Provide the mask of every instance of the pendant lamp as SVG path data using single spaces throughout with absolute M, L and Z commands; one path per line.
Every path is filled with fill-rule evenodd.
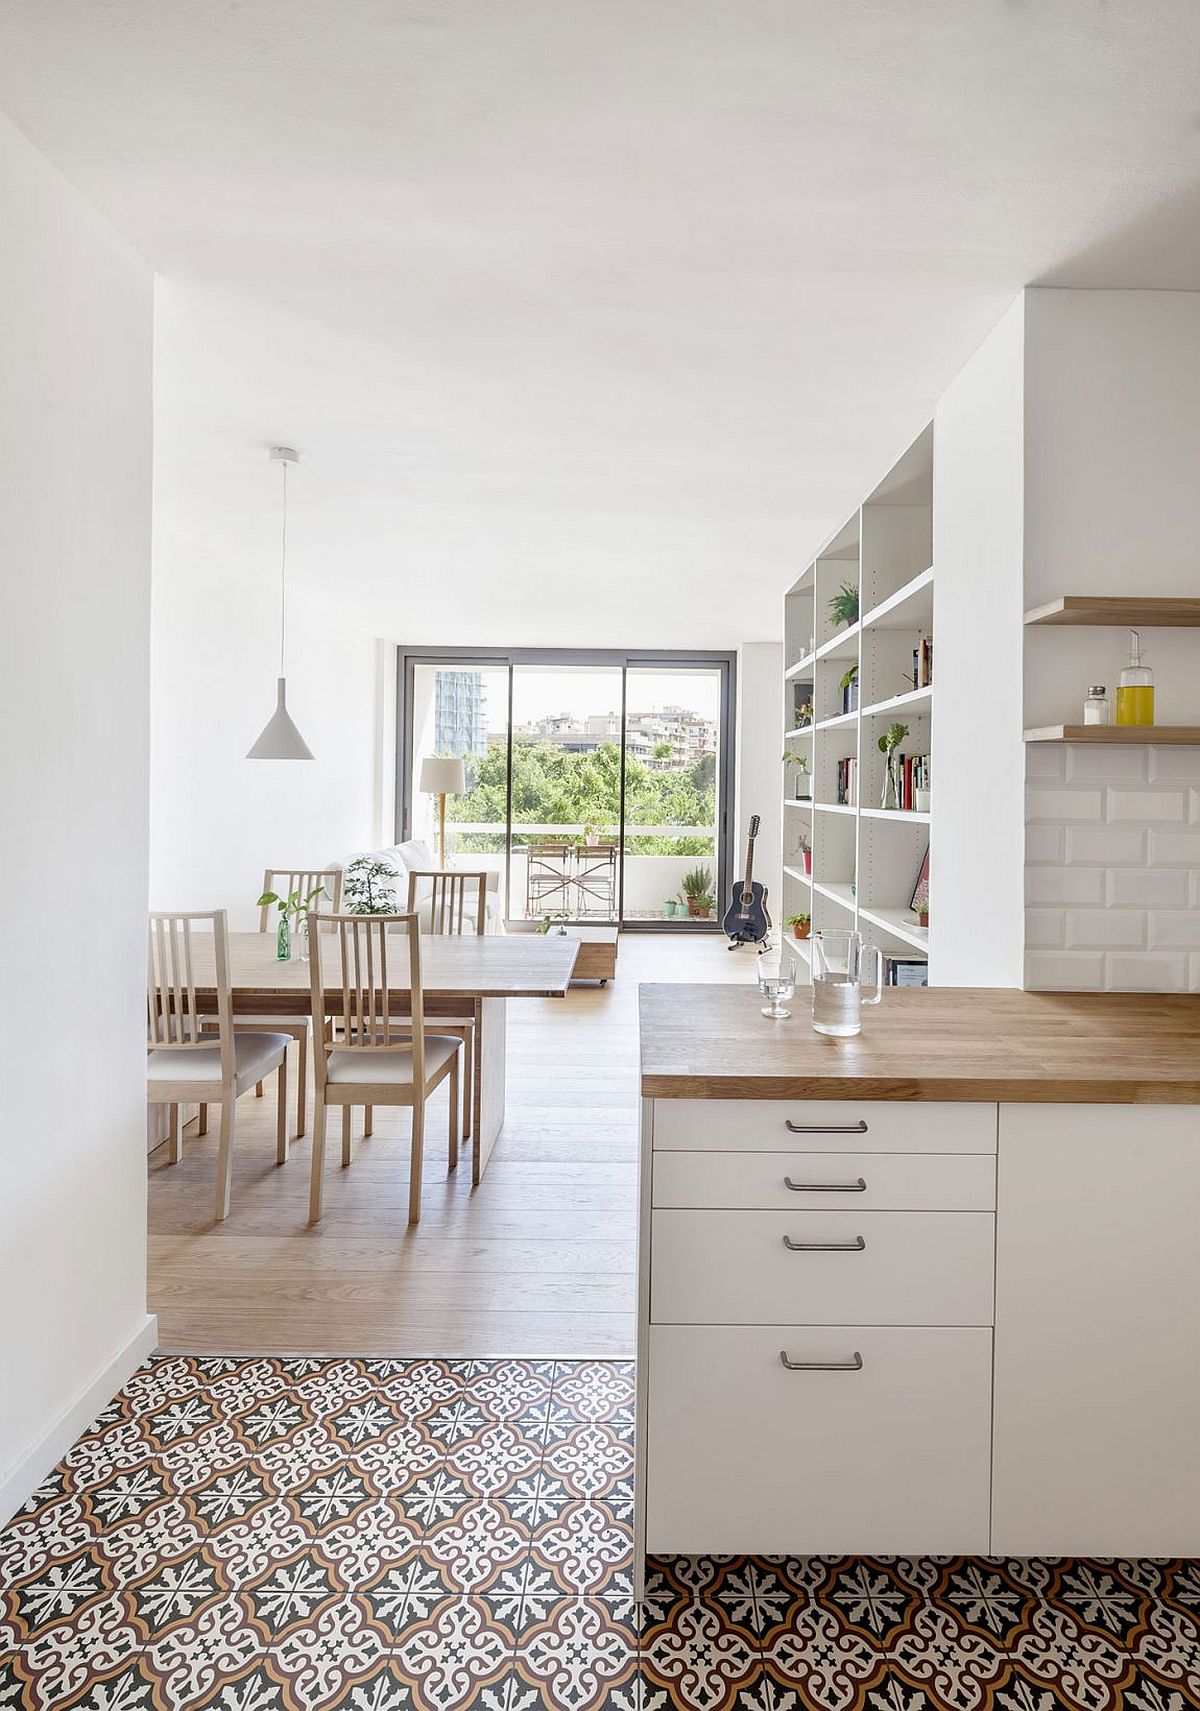
M 287 503 L 287 474 L 289 464 L 298 463 L 298 454 L 292 447 L 271 447 L 270 460 L 281 465 L 283 490 L 281 550 L 280 649 L 276 708 L 245 758 L 256 760 L 312 760 L 313 756 L 287 711 L 284 660 L 286 605 Z

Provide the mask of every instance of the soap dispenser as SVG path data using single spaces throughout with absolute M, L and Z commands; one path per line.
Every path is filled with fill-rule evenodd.
M 1141 663 L 1140 636 L 1136 630 L 1130 630 L 1130 663 L 1121 671 L 1116 698 L 1116 725 L 1121 726 L 1154 726 L 1154 687 L 1152 671 Z

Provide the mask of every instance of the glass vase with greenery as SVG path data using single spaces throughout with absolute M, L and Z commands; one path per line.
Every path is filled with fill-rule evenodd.
M 315 900 L 326 891 L 321 884 L 304 895 L 298 890 L 283 895 L 270 890 L 261 894 L 258 900 L 258 907 L 278 906 L 279 914 L 276 932 L 276 960 L 289 960 L 298 945 L 302 959 L 307 959 L 306 917 Z
M 908 734 L 909 726 L 897 722 L 890 724 L 877 740 L 877 747 L 885 757 L 885 766 L 881 807 L 886 810 L 896 810 L 900 806 L 899 773 L 896 756 L 897 749 Z

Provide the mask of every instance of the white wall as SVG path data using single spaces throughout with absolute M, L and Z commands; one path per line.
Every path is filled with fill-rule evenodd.
M 7 900 L 0 1006 L 0 1157 L 0 1301 L 0 1520 L 24 1499 L 154 1340 L 145 1311 L 145 918 L 147 879 L 147 703 L 151 420 L 151 282 L 149 272 L 13 128 L 0 118 L 0 631 L 0 866 Z
M 931 968 L 938 985 L 1021 986 L 1023 978 L 1024 759 L 1019 692 L 1022 671 L 1023 389 L 1024 305 L 1016 302 L 937 404 L 934 441 L 935 691 L 932 720 L 934 814 L 931 829 Z
M 1184 292 L 1037 290 L 1026 293 L 1024 602 L 1031 607 L 1062 593 L 1196 595 L 1200 592 L 1200 294 Z M 1028 752 L 1027 983 L 1036 987 L 1121 990 L 1200 991 L 1200 747 L 1139 746 L 1031 746 Z M 1088 683 L 1104 682 L 1112 699 L 1129 640 L 1124 630 L 1032 627 L 1025 632 L 1024 724 L 1077 722 Z M 1144 658 L 1156 673 L 1156 723 L 1200 725 L 1200 631 L 1146 630 Z
M 755 856 L 755 877 L 768 887 L 768 910 L 777 926 L 784 911 L 782 883 L 782 768 L 780 759 L 783 749 L 783 647 L 780 641 L 746 641 L 737 650 L 735 834 L 732 880 L 744 872 L 747 830 L 751 814 L 758 813 L 761 821 Z M 721 915 L 729 899 L 717 899 L 717 916 Z

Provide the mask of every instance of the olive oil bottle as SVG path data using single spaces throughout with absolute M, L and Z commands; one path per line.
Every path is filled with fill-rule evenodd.
M 1130 663 L 1121 671 L 1116 696 L 1115 721 L 1118 726 L 1135 726 L 1152 727 L 1154 723 L 1154 683 L 1152 671 L 1141 663 L 1140 636 L 1136 630 L 1130 630 Z

